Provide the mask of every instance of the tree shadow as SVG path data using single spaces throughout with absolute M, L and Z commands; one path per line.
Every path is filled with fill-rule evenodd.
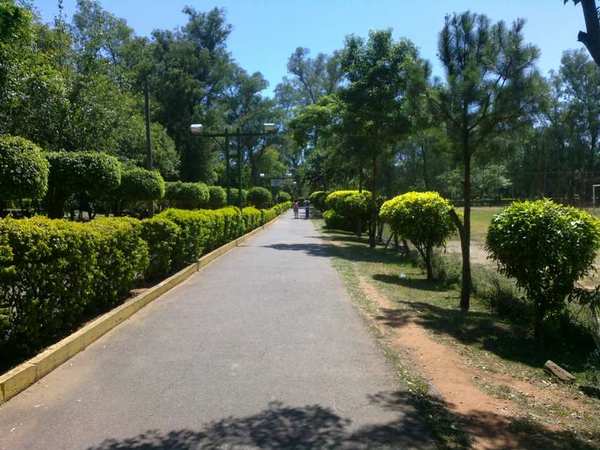
M 402 277 L 398 275 L 386 274 L 374 274 L 372 277 L 374 280 L 389 284 L 399 285 L 407 288 L 416 289 L 424 291 L 443 292 L 449 290 L 445 286 L 437 282 L 425 279 L 406 277 Z
M 388 422 L 353 429 L 350 419 L 341 417 L 330 409 L 317 405 L 293 407 L 274 402 L 257 414 L 244 417 L 231 417 L 208 423 L 197 430 L 181 429 L 163 433 L 157 430 L 150 430 L 136 436 L 119 440 L 108 439 L 87 450 L 150 450 L 249 449 L 254 448 L 271 450 L 280 449 L 425 449 L 436 448 L 436 442 L 444 448 L 467 449 L 483 441 L 490 450 L 522 449 L 572 450 L 591 450 L 597 447 L 569 432 L 550 430 L 540 425 L 518 418 L 511 418 L 483 411 L 455 412 L 452 405 L 437 397 L 429 395 L 420 395 L 405 391 L 379 392 L 369 397 L 369 402 L 385 410 L 397 413 L 397 418 Z
M 508 450 L 513 449 L 536 450 L 540 449 L 549 450 L 591 450 L 599 448 L 591 442 L 597 442 L 600 437 L 600 433 L 595 433 L 587 440 L 571 432 L 552 430 L 541 425 L 520 417 L 509 417 L 485 411 L 474 410 L 463 413 L 455 412 L 455 406 L 434 395 L 414 395 L 401 391 L 379 393 L 369 398 L 372 402 L 392 411 L 400 410 L 410 404 L 423 416 L 430 417 L 429 424 L 436 436 L 450 448 L 465 448 L 482 447 L 492 450 Z
M 417 316 L 411 316 L 414 322 L 436 333 L 449 335 L 463 344 L 472 345 L 493 353 L 503 359 L 522 363 L 532 367 L 539 368 L 549 359 L 553 359 L 568 370 L 577 372 L 583 370 L 586 361 L 584 352 L 573 351 L 566 343 L 549 345 L 544 349 L 540 349 L 528 328 L 517 325 L 500 322 L 493 313 L 478 311 L 472 311 L 466 314 L 459 310 L 449 307 L 444 307 L 424 302 L 406 301 L 396 301 L 399 305 L 407 307 L 398 309 L 382 309 L 379 319 L 390 326 L 395 327 L 404 326 L 409 320 L 410 313 L 406 311 L 411 309 L 417 312 Z
M 393 250 L 380 249 L 371 249 L 362 242 L 358 243 L 348 241 L 341 245 L 330 244 L 326 242 L 316 243 L 297 243 L 292 244 L 280 243 L 265 245 L 261 247 L 268 248 L 284 251 L 300 251 L 312 256 L 323 257 L 334 257 L 355 262 L 384 263 L 397 263 L 410 261 L 407 258 L 402 256 Z
M 423 425 L 423 421 L 416 411 L 407 404 L 397 409 L 400 415 L 397 421 L 352 430 L 350 419 L 341 417 L 328 408 L 317 405 L 298 407 L 286 406 L 279 402 L 273 402 L 264 410 L 254 415 L 243 417 L 229 417 L 218 421 L 210 422 L 197 431 L 188 429 L 174 430 L 167 433 L 151 430 L 134 437 L 121 440 L 108 439 L 96 446 L 91 447 L 87 450 L 172 450 L 249 448 L 270 449 L 357 449 L 380 448 L 434 448 L 432 438 Z

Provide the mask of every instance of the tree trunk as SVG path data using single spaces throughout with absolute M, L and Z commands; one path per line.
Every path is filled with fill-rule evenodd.
M 580 31 L 578 35 L 578 40 L 584 44 L 597 65 L 600 67 L 600 22 L 598 16 L 598 11 L 595 0 L 582 0 L 581 2 L 583 10 L 586 27 L 587 32 Z
M 470 296 L 472 287 L 470 257 L 470 236 L 471 196 L 471 156 L 469 147 L 468 136 L 464 137 L 464 183 L 463 192 L 464 200 L 463 223 L 461 240 L 462 262 L 462 278 L 460 308 L 464 312 L 468 312 L 470 308 Z
M 427 280 L 431 281 L 434 279 L 432 263 L 432 249 L 433 248 L 429 247 L 425 250 L 425 261 L 427 273 Z
M 370 248 L 376 248 L 376 225 L 378 216 L 377 205 L 377 178 L 378 174 L 377 165 L 377 156 L 373 154 L 372 163 L 372 180 L 370 209 L 371 211 L 371 218 L 369 228 L 369 244 Z

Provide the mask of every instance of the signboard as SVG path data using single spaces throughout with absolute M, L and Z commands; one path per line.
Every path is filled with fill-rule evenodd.
M 271 187 L 282 187 L 284 184 L 286 180 L 283 178 L 273 178 L 275 179 L 271 179 Z

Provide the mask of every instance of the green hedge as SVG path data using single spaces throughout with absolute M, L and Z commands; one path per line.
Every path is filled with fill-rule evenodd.
M 168 209 L 153 218 L 141 221 L 133 218 L 101 218 L 86 223 L 38 217 L 31 219 L 0 219 L 0 353 L 8 362 L 29 355 L 74 330 L 87 319 L 114 306 L 126 298 L 137 282 L 162 278 L 195 261 L 205 253 L 232 240 L 272 219 L 291 206 L 289 202 L 262 211 L 251 208 L 228 207 L 215 210 L 188 210 Z
M 175 266 L 174 262 L 176 257 L 177 247 L 180 242 L 180 236 L 181 230 L 179 226 L 169 219 L 162 217 L 154 217 L 142 221 L 142 227 L 141 236 L 147 242 L 149 249 L 149 264 L 145 273 L 145 278 L 149 280 L 159 279 L 167 276 L 174 270 Z
M 9 218 L 0 220 L 0 232 L 11 251 L 10 258 L 4 260 L 5 269 L 11 269 L 0 285 L 0 307 L 7 311 L 8 330 L 0 339 L 1 354 L 9 356 L 29 354 L 69 333 L 87 317 L 117 304 L 142 276 L 148 262 L 147 244 L 142 240 L 140 223 L 134 219 L 101 219 L 86 224 L 37 217 L 32 219 L 17 220 Z
M 263 216 L 260 210 L 253 207 L 247 207 L 242 209 L 242 213 L 244 221 L 246 231 L 250 231 L 255 228 L 263 224 Z

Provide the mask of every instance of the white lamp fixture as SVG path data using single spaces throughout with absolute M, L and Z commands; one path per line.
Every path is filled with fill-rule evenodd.
M 276 125 L 273 123 L 264 123 L 263 125 L 265 133 L 266 132 L 274 132 L 276 129 Z
M 192 124 L 190 127 L 190 132 L 195 135 L 201 134 L 202 133 L 203 125 L 201 124 Z

